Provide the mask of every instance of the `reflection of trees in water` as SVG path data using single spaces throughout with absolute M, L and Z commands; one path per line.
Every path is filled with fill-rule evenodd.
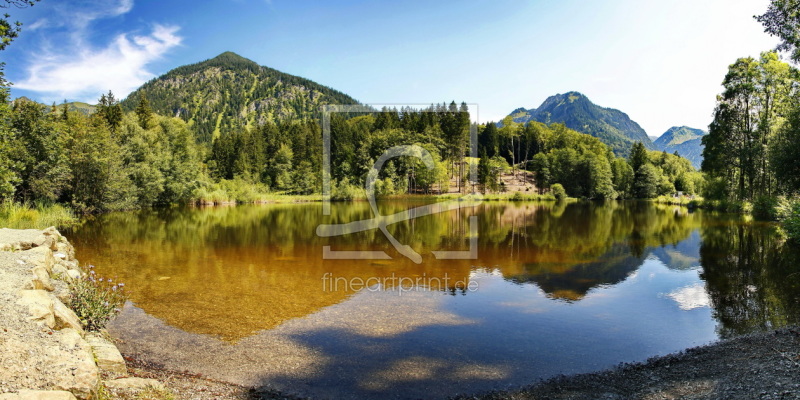
M 581 203 L 571 204 L 557 216 L 549 212 L 547 206 L 542 206 L 532 215 L 518 216 L 513 223 L 495 223 L 503 217 L 485 218 L 486 226 L 481 227 L 481 242 L 488 242 L 481 248 L 484 255 L 487 248 L 497 250 L 504 249 L 516 262 L 501 265 L 500 269 L 506 278 L 518 283 L 533 282 L 552 297 L 570 300 L 580 300 L 592 287 L 619 283 L 639 267 L 651 249 L 664 246 L 675 247 L 690 236 L 700 225 L 700 214 L 686 213 L 685 209 L 669 206 L 660 206 L 642 202 L 608 202 L 603 204 L 593 203 Z M 486 210 L 487 214 L 507 215 L 506 211 L 499 206 Z M 668 266 L 673 264 L 667 259 Z
M 237 338 L 345 300 L 353 291 L 321 291 L 320 277 L 328 271 L 345 278 L 443 276 L 467 283 L 474 267 L 498 268 L 505 278 L 518 283 L 535 283 L 553 298 L 579 300 L 594 287 L 619 283 L 636 270 L 650 253 L 656 255 L 671 269 L 685 269 L 698 265 L 699 230 L 704 213 L 686 213 L 684 208 L 637 202 L 577 203 L 573 204 L 488 202 L 454 211 L 401 222 L 389 228 L 401 243 L 409 244 L 426 257 L 421 266 L 393 253 L 380 231 L 369 231 L 333 238 L 318 238 L 314 232 L 319 223 L 344 223 L 373 217 L 366 202 L 333 204 L 331 217 L 322 217 L 320 204 L 223 207 L 204 209 L 174 209 L 103 215 L 67 235 L 76 243 L 81 260 L 95 262 L 111 274 L 125 279 L 132 292 L 138 292 L 138 305 L 151 314 L 185 330 Z M 763 227 L 741 225 L 717 217 L 707 218 L 702 228 L 704 276 L 724 329 L 735 332 L 797 320 L 798 274 L 791 276 L 793 262 L 800 260 Z M 387 249 L 396 259 L 370 262 L 321 260 L 322 245 L 332 245 L 337 249 Z M 473 215 L 479 216 L 479 260 L 433 260 L 429 250 L 447 249 L 462 250 L 468 245 L 469 219 Z M 395 213 L 423 203 L 381 202 L 382 215 Z M 446 291 L 459 294 L 459 287 L 442 287 Z
M 720 322 L 720 336 L 727 337 L 758 330 L 767 330 L 789 324 L 800 323 L 800 252 L 796 245 L 784 242 L 774 226 L 759 224 L 726 224 L 708 223 L 703 228 L 700 256 L 703 267 L 702 277 L 707 283 L 707 289 L 713 304 L 715 318 Z

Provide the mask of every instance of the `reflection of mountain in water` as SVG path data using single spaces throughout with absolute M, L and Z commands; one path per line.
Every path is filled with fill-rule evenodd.
M 580 300 L 594 287 L 618 284 L 639 268 L 647 257 L 656 257 L 671 269 L 690 269 L 699 265 L 700 227 L 700 214 L 686 212 L 685 208 L 670 206 L 654 206 L 639 202 L 602 204 L 571 204 L 557 215 L 544 208 L 532 216 L 511 214 L 514 218 L 509 220 L 507 211 L 499 219 L 507 231 L 500 231 L 495 227 L 495 240 L 510 247 L 518 246 L 519 263 L 501 266 L 501 272 L 506 279 L 520 284 L 534 283 L 552 298 L 574 301 Z
M 653 248 L 676 245 L 670 260 L 677 260 L 685 239 L 701 224 L 698 215 L 675 212 L 676 208 L 633 202 L 559 204 L 527 202 L 466 204 L 461 209 L 395 223 L 388 228 L 400 243 L 407 244 L 422 254 L 425 262 L 417 265 L 394 251 L 380 231 L 375 230 L 328 238 L 315 235 L 317 224 L 359 221 L 373 216 L 366 203 L 334 203 L 331 216 L 323 217 L 319 204 L 253 206 L 201 209 L 174 209 L 152 212 L 108 214 L 87 222 L 69 235 L 84 262 L 95 263 L 102 274 L 123 280 L 130 289 L 131 300 L 144 311 L 181 330 L 210 335 L 234 341 L 344 301 L 361 288 L 372 286 L 374 278 L 434 279 L 423 286 L 448 292 L 468 284 L 473 267 L 497 268 L 504 276 L 519 283 L 534 282 L 555 298 L 579 300 L 593 287 L 621 282 L 643 262 Z M 431 250 L 464 250 L 468 243 L 470 216 L 478 216 L 479 238 L 478 260 L 435 260 Z M 325 260 L 320 252 L 324 245 L 339 250 L 387 250 L 394 260 Z M 421 203 L 380 202 L 383 216 L 402 211 Z M 323 276 L 339 279 L 334 287 L 324 287 Z M 398 284 L 380 282 L 384 289 Z
M 701 266 L 700 261 L 700 247 L 702 242 L 699 230 L 695 230 L 684 240 L 674 245 L 666 245 L 652 249 L 651 254 L 655 256 L 669 268 L 677 270 L 686 270 L 696 268 Z
M 616 284 L 623 281 L 641 266 L 645 257 L 636 257 L 631 254 L 627 245 L 623 244 L 613 245 L 609 251 L 594 261 L 576 264 L 566 267 L 557 265 L 537 264 L 528 264 L 524 266 L 525 273 L 508 276 L 505 278 L 516 283 L 534 283 L 538 286 L 552 298 L 574 301 L 582 299 L 593 287 Z

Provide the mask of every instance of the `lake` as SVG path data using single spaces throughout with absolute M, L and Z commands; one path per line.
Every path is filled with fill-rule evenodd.
M 800 323 L 800 250 L 784 242 L 775 224 L 752 222 L 744 217 L 642 202 L 571 203 L 463 202 L 455 209 L 400 221 L 385 227 L 390 235 L 422 258 L 419 264 L 398 251 L 380 229 L 369 229 L 340 236 L 318 237 L 317 225 L 345 223 L 373 218 L 368 202 L 334 203 L 326 216 L 320 203 L 174 209 L 106 214 L 87 220 L 67 233 L 83 266 L 93 264 L 99 274 L 125 283 L 130 300 L 109 329 L 124 352 L 178 370 L 239 384 L 271 388 L 319 398 L 434 398 L 526 385 L 554 375 L 596 371 L 624 362 L 640 361 L 728 337 Z M 426 205 L 415 201 L 385 201 L 377 205 L 383 216 Z M 432 251 L 469 251 L 473 237 L 473 259 L 436 259 Z M 330 258 L 367 252 L 384 253 L 383 259 L 356 260 Z

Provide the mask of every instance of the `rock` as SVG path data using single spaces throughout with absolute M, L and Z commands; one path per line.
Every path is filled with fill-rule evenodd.
M 56 299 L 53 302 L 53 308 L 56 325 L 56 329 L 70 328 L 73 329 L 82 335 L 85 333 L 80 322 L 80 320 L 74 311 L 65 306 L 60 300 Z
M 18 230 L 3 228 L 0 231 L 0 250 L 4 251 L 27 250 L 35 246 L 33 242 L 42 235 L 42 231 L 33 229 Z
M 52 269 L 55 263 L 55 259 L 52 252 L 49 248 L 43 247 L 35 247 L 31 249 L 24 252 L 27 257 L 32 264 L 42 266 L 46 269 L 48 273 L 52 272 Z
M 87 342 L 89 343 L 93 350 L 96 362 L 101 371 L 111 378 L 118 378 L 127 375 L 127 370 L 125 362 L 121 354 L 115 345 L 98 334 L 94 333 L 89 333 L 86 337 Z
M 68 272 L 69 268 L 68 268 L 63 265 L 59 264 L 56 264 L 53 268 L 53 274 L 57 277 L 59 277 L 63 279 L 68 278 Z
M 43 231 L 42 235 L 48 236 L 52 238 L 50 245 L 50 249 L 53 251 L 57 251 L 57 243 L 63 240 L 63 236 L 59 233 L 55 227 L 49 227 Z
M 72 269 L 79 270 L 78 265 L 75 261 L 61 260 L 57 260 L 57 265 L 58 265 L 62 266 L 68 270 Z
M 56 244 L 56 251 L 59 253 L 65 254 L 66 255 L 65 259 L 69 261 L 75 260 L 74 259 L 74 248 L 68 243 L 65 240 Z
M 49 291 L 53 291 L 53 285 L 50 278 L 48 271 L 42 266 L 40 265 L 33 268 L 32 271 L 35 276 L 33 283 L 34 289 L 43 289 Z
M 32 245 L 35 247 L 44 247 L 52 251 L 55 243 L 56 239 L 50 235 L 45 235 L 43 232 L 42 234 L 33 239 Z
M 58 332 L 60 341 L 66 352 L 62 352 L 50 359 L 49 364 L 56 366 L 64 366 L 59 370 L 71 372 L 66 374 L 58 374 L 51 378 L 53 387 L 71 392 L 79 399 L 90 399 L 100 383 L 100 375 L 99 370 L 95 362 L 91 347 L 75 329 L 66 328 Z
M 16 303 L 27 307 L 32 317 L 31 319 L 38 322 L 42 322 L 51 329 L 55 327 L 55 321 L 53 301 L 46 291 L 42 290 L 22 290 L 20 293 L 20 298 Z
M 162 383 L 154 379 L 149 379 L 134 377 L 129 378 L 123 378 L 111 380 L 105 382 L 106 387 L 113 390 L 136 391 L 140 391 L 146 389 L 148 386 L 158 390 L 166 390 Z
M 67 276 L 71 279 L 75 280 L 80 279 L 82 275 L 81 274 L 78 270 L 71 269 L 67 271 Z
M 32 390 L 20 390 L 19 393 L 0 395 L 0 400 L 76 400 L 75 396 L 71 393 L 66 391 L 54 391 Z

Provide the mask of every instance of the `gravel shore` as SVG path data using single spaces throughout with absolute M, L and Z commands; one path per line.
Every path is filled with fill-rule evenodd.
M 596 373 L 557 377 L 532 386 L 512 391 L 492 393 L 479 396 L 466 396 L 461 399 L 648 399 L 800 399 L 800 326 L 766 333 L 748 335 L 666 356 L 653 358 L 644 363 L 626 364 L 613 369 Z
M 534 385 L 516 390 L 458 396 L 457 399 L 641 399 L 645 400 L 666 399 L 800 399 L 800 326 L 765 333 L 753 334 L 687 350 L 683 352 L 651 359 L 643 363 L 623 364 L 616 368 L 596 373 L 557 377 Z M 128 358 L 129 367 L 134 375 L 159 379 L 174 391 L 179 399 L 298 399 L 291 394 L 247 388 L 222 382 L 207 380 L 199 376 L 164 370 L 157 365 Z

